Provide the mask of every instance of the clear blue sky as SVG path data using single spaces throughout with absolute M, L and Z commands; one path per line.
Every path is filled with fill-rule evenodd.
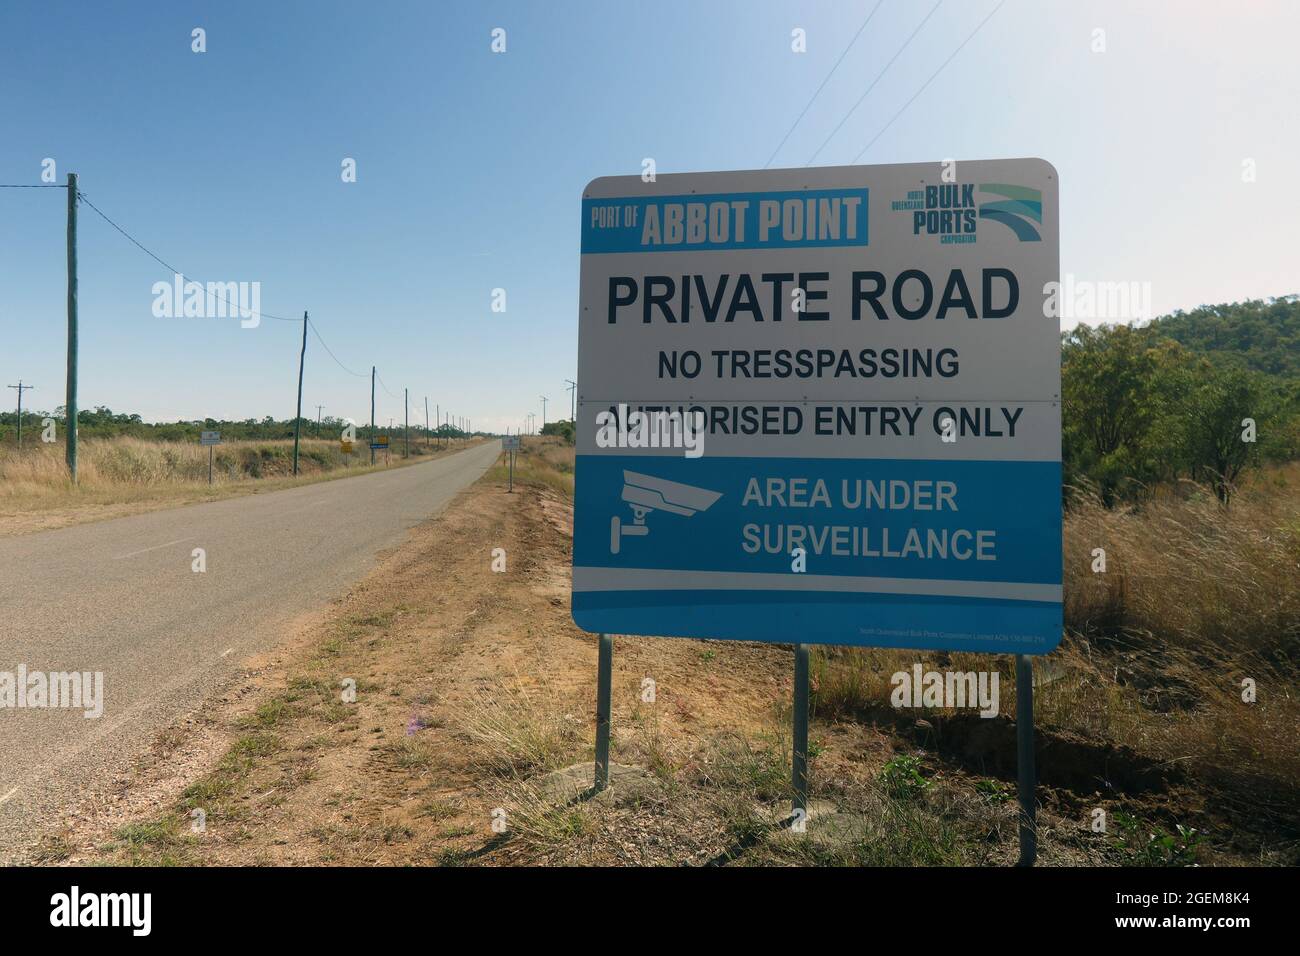
M 762 167 L 875 4 L 875 0 L 800 3 L 682 0 L 631 2 L 78 2 L 7 0 L 0 9 L 0 183 L 38 183 L 44 157 L 79 175 L 86 197 L 163 258 L 199 280 L 260 281 L 264 311 L 311 317 L 340 360 L 360 372 L 375 364 L 397 399 L 378 391 L 378 418 L 402 418 L 401 387 L 493 430 L 516 426 L 549 395 L 549 418 L 568 411 L 563 379 L 575 377 L 580 192 L 593 176 L 636 173 L 647 156 L 664 172 Z M 1084 279 L 1150 281 L 1155 312 L 1300 291 L 1300 195 L 1292 185 L 1300 148 L 1299 4 L 1289 3 L 1007 1 L 858 161 L 873 163 L 1037 155 L 1052 161 L 1062 176 L 1062 271 Z M 142 413 L 148 420 L 293 416 L 299 326 L 269 320 L 250 330 L 231 320 L 154 318 L 151 288 L 166 272 L 83 207 L 81 221 L 81 404 Z M 62 404 L 65 335 L 64 192 L 0 189 L 0 382 L 34 381 L 33 407 Z M 946 0 L 815 160 L 834 165 L 851 162 L 998 2 Z M 886 0 L 776 158 L 775 166 L 804 166 L 931 7 L 934 0 Z M 309 339 L 304 409 L 368 419 L 369 380 L 349 376 Z M 358 183 L 340 181 L 342 158 L 357 159 Z M 207 53 L 191 53 L 192 28 L 207 29 Z M 490 52 L 492 28 L 507 30 L 507 53 Z M 494 287 L 507 289 L 507 313 L 489 310 Z M 807 31 L 807 54 L 790 51 L 793 28 Z M 1242 183 L 1242 160 L 1255 160 L 1258 181 Z M 1092 53 L 1094 28 L 1106 30 L 1106 53 Z

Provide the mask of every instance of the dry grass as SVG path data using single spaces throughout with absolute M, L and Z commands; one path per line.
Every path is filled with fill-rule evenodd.
M 335 441 L 304 439 L 300 444 L 299 477 L 292 476 L 292 440 L 232 441 L 215 447 L 212 486 L 208 485 L 208 448 L 187 442 L 158 442 L 123 436 L 105 439 L 83 438 L 79 444 L 77 485 L 68 479 L 63 443 L 26 442 L 21 452 L 11 446 L 0 451 L 0 534 L 41 530 L 91 518 L 112 517 L 153 506 L 186 503 L 364 473 L 371 470 L 365 448 L 346 458 Z M 402 464 L 400 445 L 393 450 L 390 467 Z M 411 461 L 424 460 L 421 448 L 413 444 Z M 382 459 L 373 468 L 385 468 Z
M 1084 636 L 1147 638 L 1214 661 L 1251 655 L 1279 664 L 1295 661 L 1300 623 L 1300 489 L 1274 490 L 1261 485 L 1240 495 L 1229 508 L 1222 507 L 1207 489 L 1189 486 L 1130 509 L 1107 510 L 1093 494 L 1083 491 L 1074 494 L 1065 525 L 1065 582 L 1067 626 Z M 1106 572 L 1092 571 L 1094 548 L 1105 549 Z
M 1300 791 L 1300 754 L 1293 737 L 1300 720 L 1296 665 L 1300 662 L 1300 491 L 1284 473 L 1274 473 L 1241 494 L 1225 510 L 1207 489 L 1183 488 L 1130 510 L 1105 510 L 1092 494 L 1077 493 L 1065 525 L 1065 581 L 1067 640 L 1061 656 L 1076 676 L 1045 695 L 1042 705 L 1050 719 L 1085 733 L 1100 733 L 1163 759 L 1181 761 L 1259 815 L 1285 813 L 1294 825 Z M 1106 549 L 1106 573 L 1092 571 L 1094 548 Z M 1254 681 L 1256 702 L 1243 702 L 1243 681 Z
M 585 725 L 582 717 L 568 711 L 549 689 L 529 691 L 519 679 L 510 683 L 482 689 L 462 706 L 458 721 L 458 730 L 469 743 L 477 765 L 488 772 L 505 776 L 526 775 L 555 769 L 572 757 Z
M 1073 494 L 1064 527 L 1065 638 L 1059 650 L 1036 662 L 1035 718 L 1045 737 L 1074 741 L 1097 755 L 1117 745 L 1185 783 L 1196 799 L 1159 810 L 1169 824 L 1202 811 L 1245 850 L 1286 853 L 1300 835 L 1300 751 L 1293 738 L 1300 723 L 1297 665 L 1300 661 L 1300 484 L 1295 467 L 1261 476 L 1224 509 L 1209 490 L 1191 486 L 1164 491 L 1139 506 L 1109 510 L 1084 489 Z M 939 669 L 1000 671 L 1002 715 L 1015 715 L 1015 683 L 1010 657 L 827 647 L 814 656 L 814 698 L 817 718 L 889 715 L 890 675 L 920 660 Z M 1244 679 L 1254 681 L 1258 698 L 1250 704 L 1242 697 Z M 1096 547 L 1105 550 L 1106 572 L 1093 571 Z M 914 715 L 932 719 L 953 714 L 938 711 Z M 1244 829 L 1254 827 L 1256 838 L 1243 837 Z

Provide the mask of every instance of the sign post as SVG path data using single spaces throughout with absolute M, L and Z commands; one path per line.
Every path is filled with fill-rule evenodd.
M 519 449 L 520 441 L 519 436 L 515 436 L 505 435 L 502 440 L 503 449 L 508 455 L 509 478 L 508 493 L 512 493 L 513 489 L 513 480 L 514 462 L 515 452 Z
M 583 195 L 572 614 L 586 631 L 796 643 L 794 792 L 796 807 L 807 800 L 807 644 L 825 644 L 1010 654 L 1017 658 L 1023 860 L 1033 858 L 1032 691 L 1028 656 L 1053 651 L 1062 633 L 1059 321 L 1049 304 L 1059 281 L 1058 177 L 1043 159 L 1009 159 L 868 166 L 601 178 L 589 184 Z
M 214 446 L 221 444 L 220 432 L 216 431 L 201 431 L 200 438 L 200 446 L 209 446 L 209 459 L 208 482 L 210 486 L 213 484 L 213 468 Z
M 1017 752 L 1020 854 L 1018 862 L 1019 866 L 1032 866 L 1036 859 L 1037 841 L 1034 791 L 1036 783 L 1034 745 L 1032 659 L 1025 655 L 1016 655 L 1017 714 Z
M 808 771 L 807 767 L 809 707 L 809 650 L 807 645 L 800 643 L 795 645 L 794 695 L 792 721 L 792 813 L 796 815 L 807 812 L 808 790 Z
M 612 668 L 612 635 L 602 633 L 599 637 L 598 656 L 596 729 L 596 741 L 593 776 L 593 788 L 595 792 L 600 792 L 608 787 L 611 710 Z

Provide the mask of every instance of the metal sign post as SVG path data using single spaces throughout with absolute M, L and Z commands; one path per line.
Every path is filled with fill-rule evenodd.
M 502 438 L 503 449 L 508 453 L 509 469 L 509 480 L 508 493 L 512 493 L 513 489 L 513 477 L 515 452 L 519 448 L 520 440 L 518 436 L 513 436 L 507 435 Z
M 200 436 L 200 445 L 209 447 L 209 459 L 208 482 L 210 486 L 213 484 L 213 472 L 214 446 L 221 444 L 220 432 L 216 431 L 201 431 Z
M 792 812 L 796 817 L 801 813 L 806 813 L 808 801 L 808 766 L 809 684 L 809 647 L 804 644 L 795 644 L 794 694 L 792 724 L 792 777 L 793 799 Z
M 610 728 L 612 675 L 612 636 L 602 633 L 599 637 L 597 684 L 596 740 L 594 767 L 594 790 L 598 792 L 603 790 L 608 786 L 609 771 Z
M 780 169 L 598 178 L 587 185 L 582 201 L 572 596 L 572 618 L 585 632 L 787 642 L 796 634 L 793 785 L 797 810 L 808 798 L 808 645 L 817 644 L 1027 655 L 1051 652 L 1062 636 L 1060 358 L 1058 173 L 1048 162 L 1026 159 Z M 1024 657 L 1019 726 L 1025 859 L 1033 858 L 1032 691 Z
M 1017 753 L 1020 851 L 1018 865 L 1031 866 L 1035 864 L 1037 847 L 1035 790 L 1036 777 L 1034 746 L 1033 691 L 1032 659 L 1025 655 L 1016 655 L 1017 719 Z

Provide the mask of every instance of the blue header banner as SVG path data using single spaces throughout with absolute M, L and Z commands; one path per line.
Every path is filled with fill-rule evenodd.
M 582 254 L 820 247 L 868 246 L 868 192 L 867 188 L 590 199 L 583 200 Z

